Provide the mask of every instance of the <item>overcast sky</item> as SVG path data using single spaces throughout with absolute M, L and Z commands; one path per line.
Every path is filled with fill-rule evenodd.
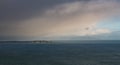
M 37 40 L 42 39 L 57 40 L 55 39 L 64 40 L 68 39 L 86 40 L 120 40 L 120 1 L 118 0 L 0 0 L 0 40 Z

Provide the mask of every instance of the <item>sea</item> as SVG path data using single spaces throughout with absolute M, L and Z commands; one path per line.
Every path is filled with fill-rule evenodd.
M 0 43 L 0 65 L 120 65 L 120 41 L 76 41 L 78 42 L 72 41 L 55 41 L 57 42 L 39 43 L 18 43 L 20 42 L 12 43 Z

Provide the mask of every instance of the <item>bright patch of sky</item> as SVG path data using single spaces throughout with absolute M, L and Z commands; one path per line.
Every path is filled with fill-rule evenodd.
M 120 17 L 118 16 L 113 17 L 108 19 L 103 20 L 102 22 L 98 23 L 97 28 L 101 28 L 108 29 L 114 32 L 115 31 L 120 31 Z

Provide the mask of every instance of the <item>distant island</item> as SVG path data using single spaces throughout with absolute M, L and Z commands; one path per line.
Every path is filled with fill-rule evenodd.
M 109 44 L 114 43 L 114 44 L 118 43 L 116 44 L 120 43 L 120 40 L 51 40 L 53 41 L 47 40 L 33 40 L 29 41 L 0 41 L 0 44 L 4 44 L 3 43 L 7 44 L 11 43 L 9 44 L 73 44 L 74 42 L 74 44 L 78 43 L 81 44 L 85 44 L 89 42 L 89 44 L 100 44 L 104 43 Z
M 20 43 L 33 43 L 37 44 L 46 43 L 52 43 L 52 41 L 42 40 L 36 40 L 32 41 L 0 41 L 0 43 L 17 43 L 15 44 Z
M 51 43 L 53 41 L 41 40 L 38 40 L 34 41 L 30 41 L 33 43 Z

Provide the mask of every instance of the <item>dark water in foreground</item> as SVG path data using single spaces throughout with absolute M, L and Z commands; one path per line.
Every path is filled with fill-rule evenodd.
M 71 44 L 0 44 L 0 65 L 120 65 L 120 44 L 117 42 L 116 44 L 115 42 L 110 44 L 109 45 L 107 41 L 107 44 L 102 42 L 103 43 L 95 44 L 89 44 L 88 42 L 85 44 L 78 44 L 80 43 L 74 44 L 75 43 Z

